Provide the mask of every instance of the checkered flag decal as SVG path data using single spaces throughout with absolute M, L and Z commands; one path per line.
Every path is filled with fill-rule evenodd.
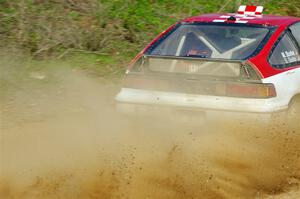
M 264 7 L 263 9 L 263 6 L 247 6 L 243 5 L 239 7 L 238 14 L 245 15 L 262 15 Z

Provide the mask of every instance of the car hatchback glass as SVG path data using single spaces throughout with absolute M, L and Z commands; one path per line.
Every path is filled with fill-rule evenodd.
M 245 25 L 234 26 L 234 25 L 196 24 L 181 24 L 165 38 L 157 41 L 153 45 L 145 54 L 152 55 L 186 57 L 195 57 L 211 59 L 243 60 L 251 56 L 263 42 L 262 42 L 270 32 L 270 28 Z

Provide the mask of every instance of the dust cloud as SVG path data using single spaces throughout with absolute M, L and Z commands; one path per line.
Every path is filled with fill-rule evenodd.
M 0 101 L 1 142 L 0 161 L 0 198 L 6 199 L 17 198 L 62 198 L 139 199 L 143 198 L 160 199 L 196 199 L 200 198 L 215 199 L 224 198 L 228 199 L 241 198 L 300 198 L 300 131 L 288 131 L 284 123 L 268 124 L 250 120 L 231 121 L 220 118 L 212 123 L 196 124 L 189 128 L 176 121 L 169 122 L 159 117 L 142 117 L 126 116 L 116 112 L 114 98 L 120 88 L 119 81 L 110 81 L 89 75 L 82 71 L 51 63 L 51 67 L 31 67 L 8 59 L 0 63 L 1 96 Z

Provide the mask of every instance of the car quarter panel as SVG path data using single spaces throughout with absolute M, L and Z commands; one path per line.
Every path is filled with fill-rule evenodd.
M 276 29 L 276 30 L 272 35 L 268 41 L 265 45 L 263 49 L 254 57 L 250 58 L 249 61 L 250 62 L 255 66 L 263 78 L 268 78 L 272 76 L 274 76 L 287 71 L 293 70 L 298 67 L 291 67 L 282 69 L 278 69 L 271 66 L 270 65 L 268 60 L 270 53 L 270 52 L 280 37 L 288 27 L 289 26 L 281 26 Z
M 282 107 L 286 107 L 290 102 L 293 97 L 299 94 L 300 94 L 300 67 L 298 67 L 278 74 L 267 78 L 263 79 L 263 83 L 271 83 L 275 85 L 277 96 L 275 99 L 278 106 Z
M 116 96 L 116 100 L 120 102 L 127 103 L 143 104 L 156 105 L 171 106 L 181 108 L 207 109 L 214 110 L 235 111 L 242 112 L 265 113 L 269 113 L 282 110 L 287 108 L 287 105 L 283 105 L 277 98 L 261 99 L 240 98 L 199 95 L 188 94 L 172 92 L 152 91 L 148 90 L 127 88 L 122 88 L 121 92 Z

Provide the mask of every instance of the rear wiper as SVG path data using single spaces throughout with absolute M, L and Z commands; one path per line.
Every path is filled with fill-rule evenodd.
M 189 57 L 202 58 L 207 58 L 207 56 L 205 55 L 187 55 L 184 57 Z

